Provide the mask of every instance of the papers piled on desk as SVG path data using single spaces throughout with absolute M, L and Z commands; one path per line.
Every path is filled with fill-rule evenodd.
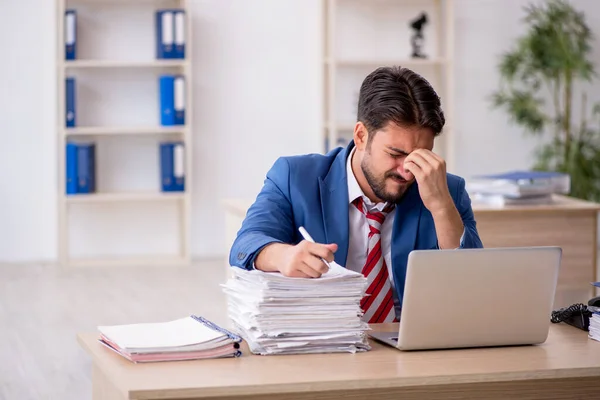
M 474 202 L 478 202 L 493 205 L 524 205 L 547 204 L 552 203 L 552 194 L 568 194 L 570 190 L 570 176 L 566 174 L 561 173 L 538 171 L 513 171 L 508 173 L 492 175 L 486 175 L 477 177 L 468 181 L 466 185 L 467 192 L 472 196 Z
M 199 316 L 191 316 L 172 321 L 159 323 L 146 323 L 110 326 L 99 326 L 100 336 L 99 340 L 103 345 L 129 360 L 135 362 L 168 361 L 215 358 L 234 357 L 241 355 L 239 349 L 240 337 Z
M 363 312 L 360 307 L 360 302 L 366 291 L 367 281 L 363 275 L 346 269 L 333 262 L 330 270 L 318 279 L 286 277 L 279 273 L 268 273 L 256 270 L 249 271 L 236 267 L 232 268 L 232 278 L 223 286 L 228 298 L 228 314 L 239 333 L 247 342 L 252 353 L 265 355 L 274 354 L 328 353 L 339 352 L 358 352 L 370 350 L 366 333 L 369 328 L 368 324 L 362 321 Z

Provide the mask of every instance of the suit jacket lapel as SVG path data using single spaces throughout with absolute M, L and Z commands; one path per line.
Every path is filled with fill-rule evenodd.
M 416 182 L 407 190 L 402 200 L 396 205 L 396 209 L 392 234 L 392 243 L 391 254 L 396 290 L 401 303 L 403 296 L 406 277 L 406 270 L 408 254 L 415 248 L 419 223 L 423 207 Z
M 327 175 L 323 178 L 319 178 L 320 196 L 324 228 L 327 243 L 337 243 L 338 249 L 334 256 L 337 263 L 345 267 L 346 262 L 349 238 L 349 216 L 348 191 L 346 169 L 347 156 L 354 145 L 352 141 L 347 148 L 339 152 L 334 161 Z

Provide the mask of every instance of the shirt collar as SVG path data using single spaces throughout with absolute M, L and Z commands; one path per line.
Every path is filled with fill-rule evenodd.
M 360 187 L 353 172 L 352 167 L 352 159 L 355 153 L 356 147 L 353 147 L 347 159 L 346 167 L 347 169 L 347 179 L 349 199 L 349 204 L 352 204 L 353 201 L 359 197 L 362 197 L 364 203 L 368 210 L 376 208 L 381 212 L 388 203 L 373 203 L 364 193 Z

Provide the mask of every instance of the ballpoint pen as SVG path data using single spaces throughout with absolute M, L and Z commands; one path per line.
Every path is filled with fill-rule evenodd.
M 315 243 L 314 239 L 313 239 L 303 226 L 301 226 L 298 228 L 300 232 L 304 239 L 310 242 Z M 320 257 L 323 262 L 330 268 L 331 268 L 331 265 L 324 259 Z

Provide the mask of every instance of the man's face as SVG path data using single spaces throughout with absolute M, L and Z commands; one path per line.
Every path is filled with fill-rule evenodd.
M 434 134 L 430 129 L 419 127 L 404 128 L 390 122 L 375 134 L 371 141 L 365 146 L 361 163 L 361 169 L 375 195 L 383 201 L 396 203 L 400 200 L 408 188 L 415 180 L 414 175 L 404 169 L 404 161 L 411 152 L 417 149 L 433 150 Z

